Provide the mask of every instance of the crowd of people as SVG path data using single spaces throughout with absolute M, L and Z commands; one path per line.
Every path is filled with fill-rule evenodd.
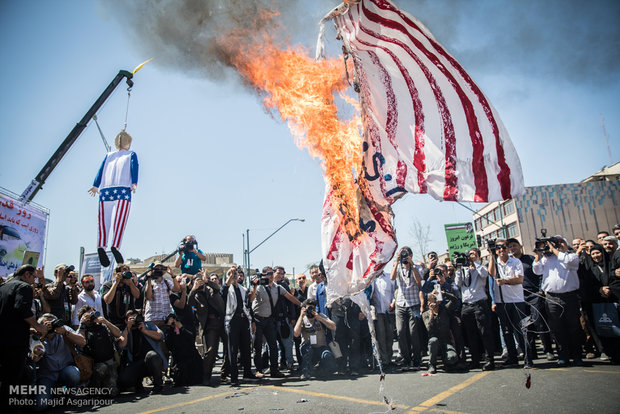
M 161 393 L 168 379 L 176 386 L 253 383 L 268 375 L 272 378 L 299 377 L 303 379 L 341 375 L 352 377 L 371 372 L 436 371 L 494 370 L 498 367 L 532 367 L 544 358 L 546 364 L 583 365 L 583 359 L 599 358 L 620 364 L 620 327 L 618 323 L 618 303 L 620 299 L 620 225 L 611 234 L 601 231 L 595 240 L 576 238 L 570 244 L 562 235 L 538 240 L 533 255 L 525 253 L 518 239 L 496 240 L 488 245 L 489 257 L 484 261 L 477 247 L 440 264 L 437 252 L 428 253 L 426 262 L 415 263 L 409 246 L 398 250 L 391 271 L 380 274 L 364 292 L 365 298 L 341 298 L 327 304 L 327 279 L 321 263 L 310 267 L 308 274 L 296 274 L 293 283 L 287 279 L 284 267 L 265 267 L 248 281 L 242 268 L 232 265 L 223 276 L 203 272 L 204 253 L 198 249 L 194 236 L 186 236 L 173 266 L 181 271 L 175 277 L 173 269 L 157 261 L 142 279 L 125 264 L 116 265 L 113 278 L 96 290 L 94 277 L 85 273 L 80 279 L 73 266 L 58 264 L 54 270 L 55 282 L 47 284 L 42 270 L 25 264 L 0 286 L 0 317 L 7 333 L 0 342 L 1 388 L 5 406 L 19 385 L 37 386 L 31 397 L 35 411 L 47 409 L 53 387 L 105 387 L 112 398 L 120 392 L 144 392 L 145 383 L 152 393 Z M 376 341 L 374 346 L 366 318 L 372 318 Z M 367 299 L 370 311 L 364 313 L 358 303 Z M 212 377 L 219 364 L 219 380 Z

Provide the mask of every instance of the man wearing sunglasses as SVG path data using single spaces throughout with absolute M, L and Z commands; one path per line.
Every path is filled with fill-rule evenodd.
M 72 325 L 74 329 L 77 329 L 80 323 L 80 319 L 78 314 L 80 309 L 86 305 L 94 308 L 95 312 L 99 312 L 100 315 L 103 315 L 102 301 L 102 297 L 95 289 L 95 284 L 94 277 L 89 274 L 85 274 L 80 281 L 83 289 L 78 295 L 77 302 L 73 309 L 72 316 Z
M 523 326 L 521 321 L 527 317 L 523 288 L 524 273 L 521 261 L 509 255 L 506 240 L 497 240 L 496 245 L 496 250 L 491 253 L 488 270 L 491 277 L 491 285 L 494 295 L 493 311 L 498 313 L 502 333 L 508 352 L 508 357 L 504 366 L 511 366 L 518 365 L 518 356 L 514 340 L 515 333 L 520 347 L 525 350 L 525 368 L 533 367 L 532 353 L 528 342 L 524 339 L 527 325 Z

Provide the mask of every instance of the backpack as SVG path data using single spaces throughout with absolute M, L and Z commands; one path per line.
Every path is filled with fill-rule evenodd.
M 87 344 L 84 349 L 84 353 L 93 358 L 95 362 L 104 362 L 114 357 L 115 346 L 111 334 L 106 326 L 95 324 L 87 329 L 85 335 Z

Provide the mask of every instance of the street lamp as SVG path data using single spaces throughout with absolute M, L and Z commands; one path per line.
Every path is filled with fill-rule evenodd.
M 264 243 L 274 235 L 288 224 L 293 221 L 297 221 L 304 222 L 306 219 L 294 218 L 290 219 L 268 236 L 258 244 L 250 250 L 249 233 L 250 229 L 246 229 L 245 241 L 244 252 L 244 263 L 246 270 L 246 274 L 249 281 L 250 271 L 250 254 Z

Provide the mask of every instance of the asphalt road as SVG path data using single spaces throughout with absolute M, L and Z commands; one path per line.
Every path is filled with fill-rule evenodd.
M 521 368 L 501 369 L 490 372 L 475 370 L 465 373 L 445 373 L 440 370 L 436 376 L 422 376 L 422 372 L 387 373 L 384 390 L 380 388 L 379 374 L 371 373 L 355 378 L 337 376 L 324 380 L 315 379 L 304 381 L 292 376 L 284 379 L 266 379 L 254 384 L 244 384 L 235 388 L 222 384 L 216 387 L 196 386 L 185 388 L 167 387 L 162 395 L 135 394 L 125 393 L 116 398 L 111 405 L 103 406 L 68 407 L 54 412 L 138 413 L 146 414 L 157 413 L 278 413 L 282 412 L 299 413 L 414 413 L 419 412 L 472 413 L 620 413 L 620 367 L 596 360 L 584 367 L 557 368 L 555 364 L 539 360 L 536 368 L 528 371 L 531 375 L 531 387 L 526 389 L 526 371 Z M 391 402 L 393 411 L 386 402 Z

